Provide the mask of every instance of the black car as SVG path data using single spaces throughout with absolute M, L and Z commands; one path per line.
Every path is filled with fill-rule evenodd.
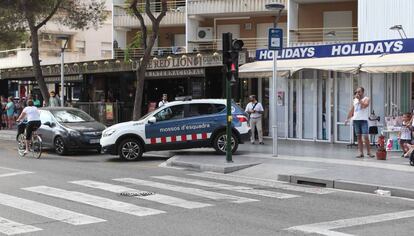
M 103 124 L 98 122 L 86 113 L 83 111 L 75 108 L 59 107 L 47 107 L 39 109 L 40 113 L 40 117 L 42 124 L 37 132 L 41 137 L 43 146 L 47 148 L 53 148 L 58 155 L 63 155 L 69 152 L 81 150 L 91 150 L 93 149 L 101 153 L 100 139 L 102 135 L 102 131 L 106 128 Z

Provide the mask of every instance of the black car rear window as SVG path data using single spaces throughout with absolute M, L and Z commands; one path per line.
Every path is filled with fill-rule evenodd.
M 95 120 L 86 113 L 80 110 L 52 110 L 50 111 L 58 122 L 67 123 L 74 123 L 87 122 L 91 122 Z

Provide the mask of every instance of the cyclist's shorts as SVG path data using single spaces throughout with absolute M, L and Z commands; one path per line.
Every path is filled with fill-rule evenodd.
M 33 131 L 36 131 L 41 125 L 41 121 L 29 121 L 27 125 L 26 132 L 26 140 L 31 140 Z

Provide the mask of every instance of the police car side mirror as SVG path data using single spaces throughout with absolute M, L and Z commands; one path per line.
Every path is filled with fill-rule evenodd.
M 148 123 L 151 124 L 157 123 L 156 122 L 156 118 L 155 117 L 151 117 L 148 119 Z

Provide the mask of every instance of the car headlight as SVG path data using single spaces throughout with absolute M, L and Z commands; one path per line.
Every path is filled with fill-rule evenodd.
M 79 132 L 75 130 L 70 130 L 69 133 L 70 137 L 71 136 L 77 137 L 81 135 L 80 132 Z
M 102 137 L 106 137 L 112 135 L 115 131 L 115 129 L 108 129 L 110 130 L 105 130 L 102 135 Z

